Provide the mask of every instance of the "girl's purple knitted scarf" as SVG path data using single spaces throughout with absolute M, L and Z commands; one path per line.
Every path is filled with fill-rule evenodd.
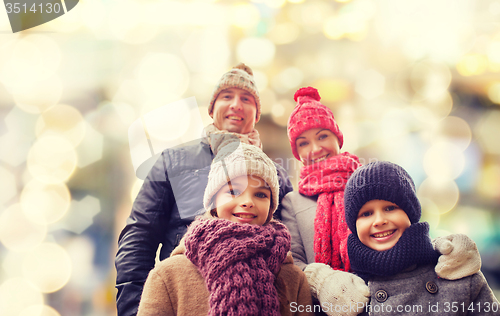
M 264 226 L 234 223 L 223 219 L 210 219 L 202 218 L 193 222 L 185 236 L 186 256 L 198 269 L 204 278 L 210 294 L 209 303 L 209 315 L 280 315 L 280 306 L 277 291 L 274 285 L 275 278 L 290 249 L 290 234 L 283 224 L 273 221 Z

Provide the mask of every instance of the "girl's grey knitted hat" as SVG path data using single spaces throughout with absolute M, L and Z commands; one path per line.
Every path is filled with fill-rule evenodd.
M 270 211 L 273 213 L 277 209 L 279 196 L 279 182 L 276 168 L 273 161 L 258 147 L 237 141 L 232 141 L 227 144 L 222 146 L 218 152 L 212 163 L 208 178 L 207 186 L 205 190 L 203 202 L 206 210 L 210 211 L 212 207 L 212 199 L 223 186 L 230 180 L 240 176 L 257 176 L 264 180 L 271 190 L 271 200 Z

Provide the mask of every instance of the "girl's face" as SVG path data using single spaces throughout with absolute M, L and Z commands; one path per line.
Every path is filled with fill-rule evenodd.
M 331 157 L 338 155 L 340 151 L 338 139 L 334 133 L 328 129 L 318 128 L 313 128 L 302 133 L 296 140 L 296 145 L 298 154 L 304 164 L 309 165 L 319 162 Z
M 270 215 L 271 195 L 271 190 L 264 180 L 256 176 L 240 176 L 233 179 L 218 191 L 214 198 L 217 215 L 220 218 L 226 219 L 233 222 L 261 225 L 267 222 Z
M 390 249 L 395 245 L 405 230 L 411 223 L 406 213 L 394 203 L 383 200 L 371 200 L 363 205 L 358 214 L 356 224 L 357 234 L 359 239 L 362 243 L 370 248 L 378 251 L 382 251 Z

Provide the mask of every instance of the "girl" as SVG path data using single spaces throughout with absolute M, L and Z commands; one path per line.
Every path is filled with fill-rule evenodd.
M 395 312 L 401 315 L 489 315 L 498 314 L 499 304 L 480 271 L 462 279 L 452 281 L 439 278 L 434 270 L 439 254 L 433 248 L 429 235 L 429 225 L 425 222 L 419 222 L 421 214 L 421 207 L 415 192 L 415 186 L 410 176 L 401 166 L 388 162 L 374 162 L 357 169 L 348 182 L 345 191 L 345 214 L 347 224 L 352 232 L 348 239 L 348 250 L 352 269 L 368 282 L 371 295 L 370 304 L 366 306 L 364 312 L 370 315 L 384 315 Z
M 347 251 L 347 239 L 350 232 L 345 222 L 344 207 L 344 188 L 350 176 L 360 165 L 358 157 L 347 152 L 340 153 L 343 143 L 343 135 L 338 126 L 330 109 L 319 102 L 321 98 L 316 88 L 308 87 L 297 90 L 294 97 L 297 104 L 288 121 L 288 135 L 293 155 L 304 164 L 300 171 L 299 191 L 287 193 L 282 202 L 283 209 L 282 214 L 283 223 L 288 227 L 292 237 L 291 247 L 295 263 L 305 272 L 313 295 L 318 298 L 322 308 L 329 315 L 356 315 L 360 310 L 351 306 L 362 306 L 369 301 L 370 292 L 361 278 L 351 273 L 349 257 Z M 440 277 L 451 279 L 470 275 L 480 270 L 476 259 L 480 257 L 473 242 L 456 244 L 452 239 L 454 251 L 447 250 L 445 257 L 441 255 L 440 262 L 436 267 L 436 271 Z M 457 253 L 471 259 L 467 260 L 456 260 Z M 435 243 L 440 246 L 450 245 L 449 241 Z M 344 307 L 344 310 L 331 310 L 332 306 Z M 453 267 L 454 273 L 448 267 Z M 467 249 L 464 245 L 471 245 Z M 439 248 L 442 254 L 444 249 Z
M 151 271 L 145 284 L 137 315 L 311 315 L 311 296 L 307 280 L 303 272 L 293 264 L 293 259 L 288 252 L 290 248 L 290 235 L 284 225 L 271 218 L 278 205 L 279 185 L 276 169 L 273 162 L 257 147 L 237 142 L 233 142 L 220 149 L 212 164 L 204 197 L 204 204 L 207 214 L 193 222 L 179 245 L 168 259 L 162 261 Z

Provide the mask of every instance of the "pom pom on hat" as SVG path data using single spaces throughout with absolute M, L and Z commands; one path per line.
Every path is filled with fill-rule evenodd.
M 343 141 L 343 135 L 336 122 L 332 110 L 319 102 L 321 99 L 317 89 L 310 87 L 305 87 L 297 90 L 294 95 L 294 99 L 297 103 L 289 118 L 287 126 L 287 131 L 292 151 L 296 159 L 300 160 L 297 150 L 296 143 L 296 139 L 305 131 L 315 128 L 324 128 L 329 130 L 338 138 L 339 146 L 342 149 Z
M 314 100 L 319 101 L 321 100 L 318 90 L 312 87 L 304 87 L 297 90 L 294 95 L 294 99 L 297 103 L 299 97 L 308 97 Z
M 228 72 L 223 75 L 214 89 L 209 105 L 208 112 L 210 116 L 213 112 L 214 105 L 219 93 L 223 90 L 233 88 L 239 88 L 245 90 L 251 94 L 254 98 L 256 105 L 256 123 L 260 120 L 261 110 L 261 106 L 259 94 L 255 82 L 252 69 L 243 63 L 239 63 Z
M 239 63 L 239 64 L 232 68 L 235 69 L 239 69 L 243 70 L 249 74 L 249 75 L 253 76 L 253 72 L 252 69 L 243 63 Z
M 358 168 L 351 176 L 347 182 L 344 195 L 345 213 L 346 222 L 352 233 L 356 234 L 356 222 L 359 211 L 364 204 L 372 200 L 385 200 L 394 203 L 404 210 L 412 224 L 419 222 L 421 215 L 421 206 L 416 194 L 415 186 L 413 181 L 409 174 L 400 165 L 385 161 L 376 161 Z

